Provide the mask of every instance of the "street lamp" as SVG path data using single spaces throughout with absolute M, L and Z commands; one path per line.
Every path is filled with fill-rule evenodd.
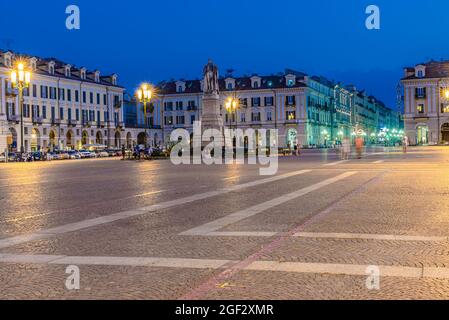
M 16 69 L 12 69 L 11 74 L 11 81 L 13 88 L 18 89 L 19 97 L 20 120 L 21 128 L 21 140 L 20 153 L 23 154 L 24 152 L 24 136 L 23 113 L 23 106 L 24 102 L 23 95 L 23 91 L 25 88 L 29 88 L 31 80 L 31 72 L 24 70 L 24 62 L 18 62 Z
M 151 101 L 153 94 L 153 90 L 150 84 L 145 83 L 140 86 L 140 87 L 136 92 L 137 97 L 139 101 L 139 102 L 143 103 L 144 110 L 144 120 L 145 140 L 145 148 L 149 147 L 148 146 L 148 141 L 147 143 L 148 138 L 147 133 L 147 104 Z
M 230 117 L 229 122 L 230 124 L 230 128 L 232 126 L 231 119 L 233 113 L 234 115 L 234 112 L 236 116 L 236 112 L 239 107 L 239 103 L 238 99 L 231 97 L 230 97 L 226 100 L 225 104 L 225 108 L 228 113 L 229 113 Z M 236 122 L 237 124 L 237 120 L 236 118 Z

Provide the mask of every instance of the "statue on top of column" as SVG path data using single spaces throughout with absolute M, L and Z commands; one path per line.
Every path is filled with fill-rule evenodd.
M 209 59 L 208 64 L 204 66 L 203 73 L 204 78 L 203 85 L 203 92 L 206 94 L 219 94 L 218 72 L 218 67 L 213 63 L 211 59 Z

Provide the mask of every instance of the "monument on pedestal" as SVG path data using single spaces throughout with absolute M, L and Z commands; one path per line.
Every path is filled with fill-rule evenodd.
M 203 88 L 202 109 L 201 116 L 202 130 L 211 129 L 216 129 L 221 131 L 219 132 L 223 132 L 223 119 L 220 113 L 219 89 L 218 74 L 218 67 L 209 59 L 207 64 L 203 70 Z

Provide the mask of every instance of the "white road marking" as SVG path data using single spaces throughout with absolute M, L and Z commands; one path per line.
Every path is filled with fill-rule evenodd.
M 295 237 L 312 238 L 321 238 L 344 239 L 358 239 L 375 240 L 398 241 L 423 241 L 434 242 L 449 241 L 449 237 L 445 236 L 419 236 L 397 235 L 368 234 L 344 233 L 317 233 L 305 232 L 302 232 L 295 234 Z
M 378 160 L 371 163 L 375 164 L 379 164 L 384 162 L 386 160 Z
M 214 232 L 226 226 L 250 217 L 284 203 L 305 195 L 331 184 L 356 174 L 356 172 L 347 172 L 332 178 L 328 179 L 310 186 L 282 196 L 239 211 L 219 219 L 180 233 L 180 235 L 206 235 L 212 232 Z
M 344 163 L 348 162 L 348 160 L 340 160 L 342 161 L 338 161 L 324 164 L 323 166 L 333 166 Z
M 33 264 L 56 265 L 88 265 L 146 267 L 182 268 L 191 269 L 222 269 L 237 264 L 242 261 L 230 260 L 196 259 L 180 258 L 136 257 L 76 256 L 46 255 L 0 254 L 0 263 Z M 366 277 L 368 265 L 346 264 L 311 263 L 293 262 L 260 261 L 256 261 L 244 268 L 244 270 L 255 271 L 285 272 L 294 273 L 327 274 L 338 275 L 361 276 Z M 431 267 L 421 267 L 385 266 L 379 265 L 380 277 L 422 278 L 449 279 L 449 268 Z
M 132 210 L 99 217 L 68 224 L 53 228 L 41 230 L 31 234 L 22 235 L 3 239 L 0 240 L 0 249 L 34 240 L 38 240 L 50 237 L 56 235 L 80 230 L 120 220 L 146 214 L 160 210 L 169 208 L 196 201 L 202 200 L 224 194 L 272 182 L 277 181 L 311 172 L 311 170 L 301 170 L 267 178 L 228 187 L 214 191 L 210 191 L 205 193 L 201 193 L 186 197 L 153 205 Z
M 353 239 L 368 240 L 391 241 L 398 241 L 411 242 L 415 241 L 432 242 L 444 242 L 449 241 L 449 236 L 420 236 L 398 235 L 369 234 L 345 233 L 326 233 L 304 232 L 300 232 L 292 236 L 294 237 L 305 238 L 340 239 Z M 222 232 L 214 231 L 206 234 L 203 236 L 224 237 L 271 237 L 282 234 L 282 232 L 248 231 L 230 231 Z

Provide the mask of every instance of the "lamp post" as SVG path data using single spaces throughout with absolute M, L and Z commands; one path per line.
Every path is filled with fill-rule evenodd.
M 225 108 L 228 113 L 230 116 L 229 122 L 230 124 L 230 129 L 232 126 L 232 115 L 235 114 L 236 116 L 236 112 L 239 107 L 239 102 L 237 98 L 230 97 L 226 100 L 225 104 Z M 237 128 L 237 118 L 235 119 L 236 125 Z
M 147 125 L 147 105 L 151 100 L 153 94 L 153 90 L 152 90 L 150 85 L 145 83 L 141 85 L 141 87 L 137 90 L 136 94 L 138 99 L 143 104 L 144 110 L 143 108 L 144 114 L 144 120 L 145 140 L 145 148 L 149 147 L 148 146 Z
M 11 70 L 11 81 L 13 88 L 18 89 L 19 97 L 20 120 L 21 130 L 21 139 L 20 154 L 22 155 L 24 152 L 24 136 L 23 113 L 23 106 L 24 102 L 23 95 L 23 91 L 25 88 L 29 88 L 31 79 L 31 73 L 24 70 L 24 63 L 18 62 L 16 69 Z

